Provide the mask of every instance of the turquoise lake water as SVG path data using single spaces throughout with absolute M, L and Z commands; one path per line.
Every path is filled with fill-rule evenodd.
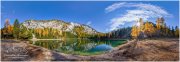
M 69 54 L 85 55 L 101 54 L 102 53 L 112 50 L 113 48 L 126 42 L 126 40 L 100 40 L 84 39 L 68 39 L 64 40 L 42 40 L 34 41 L 30 41 L 31 44 L 43 47 L 48 49 L 53 50 L 57 52 L 61 52 Z

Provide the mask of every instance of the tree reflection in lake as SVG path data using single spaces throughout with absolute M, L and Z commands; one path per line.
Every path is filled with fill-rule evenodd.
M 98 40 L 86 39 L 67 39 L 65 40 L 42 40 L 34 41 L 30 41 L 30 43 L 38 46 L 41 46 L 48 49 L 56 51 L 65 53 L 69 53 L 74 54 L 74 52 L 83 53 L 90 53 L 103 52 L 111 50 L 112 48 L 117 46 L 125 42 L 125 40 L 110 40 L 102 41 Z

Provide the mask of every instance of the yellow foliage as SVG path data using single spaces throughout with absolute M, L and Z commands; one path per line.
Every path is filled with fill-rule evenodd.
M 148 22 L 146 22 L 144 26 L 144 27 L 143 31 L 146 35 L 151 36 L 155 33 L 156 29 L 153 25 L 152 23 Z
M 12 34 L 13 32 L 13 26 L 9 25 L 7 28 L 7 33 Z
M 131 35 L 133 38 L 137 38 L 139 36 L 140 32 L 140 31 L 137 26 L 133 26 L 131 31 Z
M 156 33 L 156 28 L 154 27 L 152 23 L 148 22 L 147 21 L 144 25 L 139 27 L 140 26 L 133 26 L 131 31 L 131 35 L 133 38 L 137 38 L 140 34 L 141 33 L 139 32 L 144 33 L 140 35 L 145 35 L 150 36 L 154 35 L 155 31 Z

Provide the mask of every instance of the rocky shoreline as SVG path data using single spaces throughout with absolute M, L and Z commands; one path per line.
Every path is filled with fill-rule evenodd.
M 129 41 L 126 43 L 115 48 L 111 51 L 104 54 L 89 56 L 84 56 L 68 54 L 61 53 L 49 50 L 45 48 L 37 46 L 23 42 L 17 42 L 12 40 L 8 40 L 9 42 L 6 40 L 1 40 L 1 60 L 4 61 L 178 61 L 179 59 L 179 40 L 177 39 L 145 39 L 147 40 L 142 40 L 138 41 L 134 40 Z M 25 48 L 20 50 L 21 51 L 12 52 L 15 48 L 16 47 L 21 47 Z M 16 56 L 15 58 L 8 54 L 16 54 L 17 55 L 13 55 Z M 24 53 L 23 57 L 19 58 L 19 56 Z M 19 54 L 18 57 L 17 56 L 18 53 Z M 9 50 L 11 51 L 6 51 Z

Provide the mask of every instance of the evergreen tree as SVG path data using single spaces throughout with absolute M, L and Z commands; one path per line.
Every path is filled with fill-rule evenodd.
M 179 37 L 179 29 L 177 25 L 175 28 L 175 36 L 178 37 Z
M 18 19 L 16 19 L 13 26 L 14 26 L 13 29 L 13 37 L 17 39 L 18 37 L 19 39 L 19 35 L 20 31 L 19 33 L 20 28 L 20 25 Z
M 172 37 L 175 37 L 175 31 L 173 26 L 172 26 L 171 30 L 172 34 Z
M 31 31 L 29 31 L 26 27 L 22 25 L 20 29 L 19 38 L 22 39 L 28 39 L 32 38 L 32 34 Z

